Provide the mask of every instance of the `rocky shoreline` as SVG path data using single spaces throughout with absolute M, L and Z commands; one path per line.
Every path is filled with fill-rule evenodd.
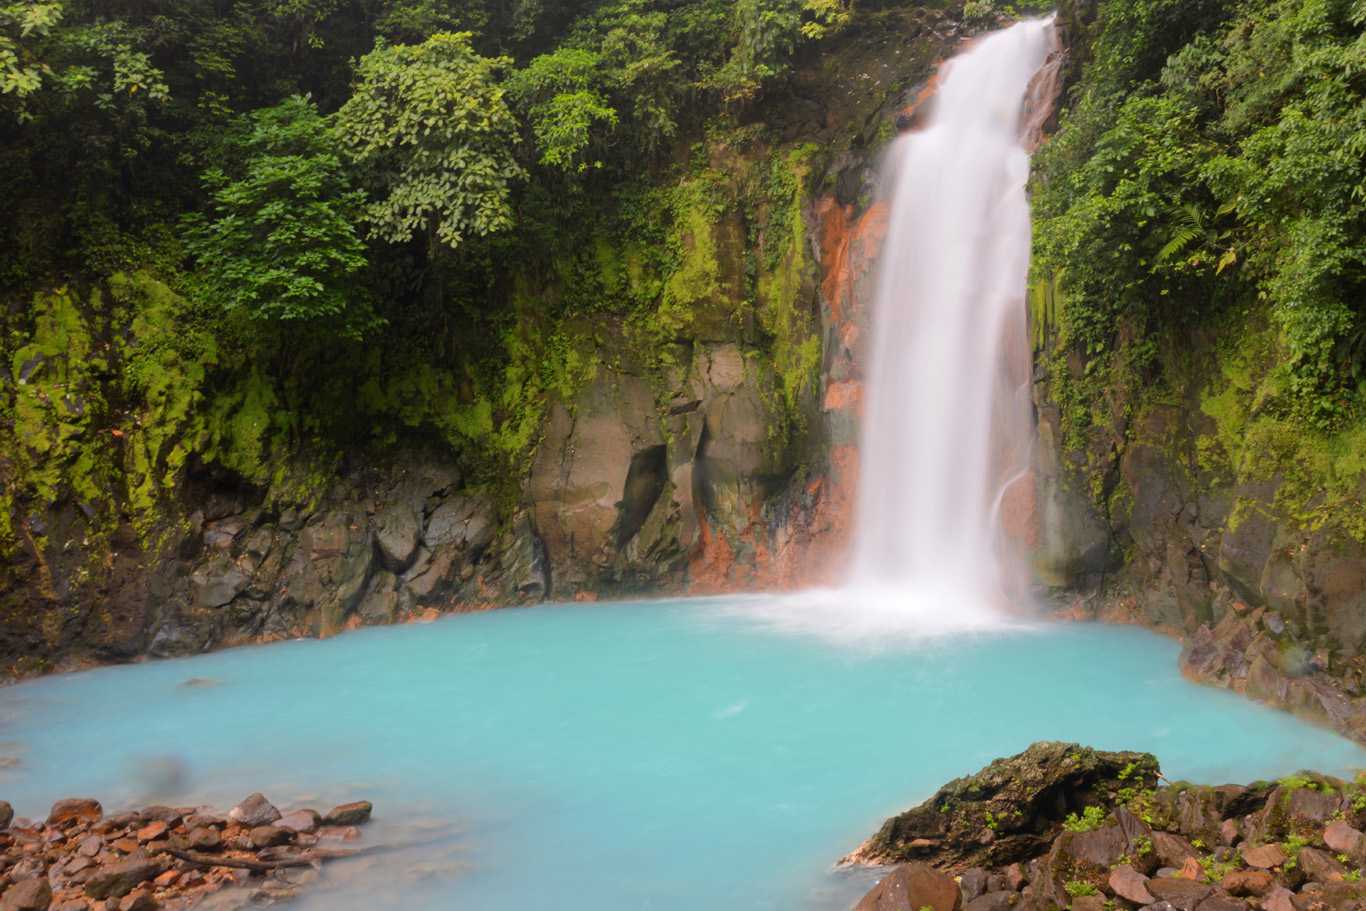
M 1038 743 L 1014 757 L 998 760 L 974 775 L 950 782 L 922 805 L 893 818 L 841 864 L 898 864 L 855 907 L 855 911 L 1055 911 L 1068 908 L 1084 911 L 1326 911 L 1330 909 L 1366 909 L 1366 775 L 1352 783 L 1306 770 L 1279 780 L 1214 786 L 1165 781 L 1152 754 L 1102 752 L 1074 744 Z
M 386 846 L 355 847 L 362 825 L 370 820 L 373 805 L 365 800 L 341 805 L 324 814 L 305 808 L 284 815 L 261 794 L 252 794 L 222 817 L 206 808 L 149 807 L 107 816 L 96 799 L 64 799 L 54 805 L 45 821 L 15 820 L 9 803 L 0 803 L 0 911 L 176 911 L 194 906 L 207 907 L 205 900 L 213 895 L 215 911 L 286 903 L 318 879 L 324 862 L 382 851 Z

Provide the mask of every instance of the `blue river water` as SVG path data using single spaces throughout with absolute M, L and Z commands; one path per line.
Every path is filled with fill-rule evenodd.
M 0 754 L 21 760 L 0 772 L 0 793 L 23 816 L 40 816 L 59 797 L 96 796 L 109 810 L 156 800 L 227 808 L 257 789 L 285 809 L 370 798 L 377 808 L 365 841 L 421 842 L 418 848 L 333 866 L 301 904 L 317 908 L 473 909 L 477 911 L 677 909 L 683 911 L 846 909 L 872 880 L 831 868 L 890 816 L 923 800 L 942 784 L 1040 740 L 1076 741 L 1102 748 L 1152 750 L 1169 778 L 1216 783 L 1282 776 L 1304 767 L 1345 775 L 1366 764 L 1366 752 L 1333 735 L 1225 692 L 1188 684 L 1176 672 L 1177 644 L 1143 630 L 1086 624 L 1018 624 L 933 638 L 824 636 L 810 626 L 786 629 L 746 599 L 709 599 L 512 609 L 205 655 L 47 677 L 0 690 Z

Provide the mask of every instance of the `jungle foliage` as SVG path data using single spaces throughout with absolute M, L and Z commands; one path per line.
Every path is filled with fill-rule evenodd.
M 483 482 L 516 479 L 552 391 L 566 398 L 593 368 L 570 328 L 609 318 L 654 345 L 676 344 L 671 321 L 694 272 L 706 274 L 709 216 L 744 209 L 751 242 L 764 235 L 759 213 L 772 211 L 774 248 L 782 241 L 797 187 L 715 177 L 704 152 L 711 135 L 761 136 L 760 104 L 783 93 L 796 54 L 840 32 L 853 15 L 852 0 L 235 0 L 16 0 L 0 7 L 0 299 L 5 303 L 0 374 L 0 548 L 21 539 L 30 519 L 62 503 L 137 525 L 175 492 L 176 477 L 206 468 L 263 488 L 277 486 L 286 460 L 327 473 L 345 453 L 403 445 L 437 447 Z M 779 300 L 761 321 L 794 388 L 817 356 L 785 297 L 768 289 L 770 262 L 744 294 Z M 767 174 L 768 164 L 732 162 L 738 171 Z M 871 11 L 896 0 L 862 0 Z
M 1036 277 L 1058 288 L 1059 351 L 1076 353 L 1070 384 L 1117 381 L 1116 368 L 1152 385 L 1163 383 L 1163 359 L 1196 327 L 1215 327 L 1228 340 L 1261 318 L 1276 328 L 1277 348 L 1256 407 L 1329 433 L 1361 421 L 1366 400 L 1366 93 L 1366 3 L 1361 0 L 1102 0 L 1085 46 L 1090 56 L 1069 98 L 1062 128 L 1036 158 Z

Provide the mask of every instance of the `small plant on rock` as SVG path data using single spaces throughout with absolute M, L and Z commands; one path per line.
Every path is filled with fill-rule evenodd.
M 1068 815 L 1063 824 L 1064 828 L 1069 831 L 1088 831 L 1096 829 L 1103 823 L 1106 815 L 1104 808 L 1097 806 L 1085 807 L 1081 817 L 1074 813 Z
M 1293 870 L 1298 866 L 1300 850 L 1310 842 L 1298 834 L 1292 833 L 1283 844 L 1282 847 L 1287 856 L 1287 860 L 1284 864 L 1284 869 L 1287 871 Z
M 1069 895 L 1075 898 L 1090 895 L 1094 895 L 1098 893 L 1098 889 L 1094 884 L 1075 881 L 1069 881 L 1063 885 Z

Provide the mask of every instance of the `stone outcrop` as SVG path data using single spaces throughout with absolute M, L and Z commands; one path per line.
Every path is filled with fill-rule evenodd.
M 1036 744 L 1029 751 L 944 786 L 934 799 L 950 809 L 942 813 L 931 803 L 894 819 L 844 863 L 897 861 L 907 855 L 868 853 L 896 823 L 897 842 L 924 859 L 899 865 L 857 904 L 858 909 L 945 907 L 959 903 L 971 911 L 1046 911 L 1142 908 L 1152 911 L 1253 911 L 1361 908 L 1366 900 L 1362 877 L 1366 791 L 1361 784 L 1305 771 L 1277 782 L 1212 786 L 1178 782 L 1157 787 L 1157 762 L 1147 754 L 1104 754 L 1071 745 Z M 952 815 L 964 793 L 983 792 L 975 803 L 1005 809 L 985 786 L 1013 768 L 1036 783 L 1052 780 L 1035 774 L 1044 756 L 1141 756 L 1125 778 L 1101 779 L 1082 812 L 1059 816 L 1060 800 L 1046 791 L 1021 804 L 1024 814 L 1009 831 L 1003 826 L 978 833 L 974 823 L 959 827 L 936 817 Z M 934 872 L 956 874 L 959 895 L 941 896 L 927 887 L 911 892 L 910 883 L 954 883 L 952 878 L 933 879 Z M 1031 833 L 1027 840 L 1016 839 L 1007 853 L 991 849 L 1020 831 Z
M 1076 744 L 1040 742 L 1014 757 L 999 759 L 976 774 L 951 781 L 921 805 L 886 821 L 877 833 L 844 861 L 870 863 L 922 861 L 943 869 L 989 865 L 1006 865 L 1032 857 L 1047 849 L 1065 818 L 1114 801 L 1119 791 L 1156 786 L 1158 765 L 1152 754 L 1099 751 Z

